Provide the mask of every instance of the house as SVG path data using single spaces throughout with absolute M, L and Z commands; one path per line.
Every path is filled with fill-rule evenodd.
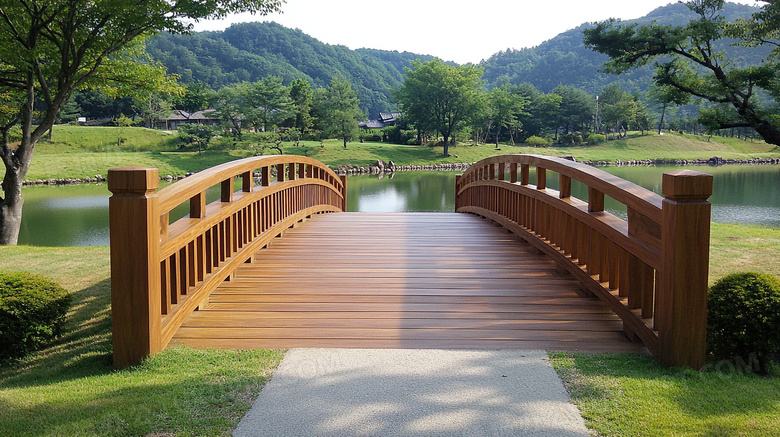
M 219 125 L 220 120 L 215 118 L 209 117 L 209 114 L 214 112 L 214 109 L 207 109 L 192 113 L 182 110 L 174 110 L 169 117 L 158 120 L 155 124 L 155 128 L 167 130 L 176 130 L 180 124 L 205 124 L 213 126 Z
M 366 122 L 359 122 L 359 127 L 366 129 L 380 129 L 389 126 L 395 125 L 396 121 L 400 118 L 401 114 L 400 112 L 391 112 L 387 113 L 380 113 L 379 118 L 374 120 L 370 120 Z

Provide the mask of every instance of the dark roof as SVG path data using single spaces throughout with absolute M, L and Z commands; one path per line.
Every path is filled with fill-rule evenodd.
M 213 118 L 207 116 L 207 113 L 214 112 L 214 109 L 208 109 L 199 111 L 192 113 L 182 110 L 174 110 L 169 117 L 162 119 L 164 121 L 184 121 L 207 120 L 213 120 Z

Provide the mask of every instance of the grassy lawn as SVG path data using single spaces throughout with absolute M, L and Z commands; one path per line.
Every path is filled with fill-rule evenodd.
M 491 144 L 480 145 L 461 143 L 450 148 L 451 157 L 443 158 L 443 147 L 416 146 L 351 142 L 345 150 L 340 140 L 311 141 L 301 142 L 298 147 L 289 142 L 282 145 L 283 153 L 310 156 L 334 167 L 341 165 L 367 166 L 379 160 L 394 161 L 397 165 L 474 162 L 490 156 L 513 153 L 526 153 L 556 156 L 572 156 L 581 161 L 601 161 L 659 159 L 707 159 L 713 156 L 730 158 L 780 157 L 780 150 L 763 142 L 751 142 L 728 138 L 670 134 L 663 135 L 631 133 L 627 139 L 606 142 L 596 146 L 566 147 L 537 147 L 501 145 L 499 151 Z M 139 165 L 159 168 L 161 175 L 178 175 L 201 170 L 220 163 L 253 155 L 278 153 L 274 149 L 263 148 L 256 134 L 245 134 L 243 142 L 229 143 L 229 149 L 214 147 L 202 153 L 177 149 L 177 136 L 161 131 L 142 128 L 123 128 L 122 133 L 115 127 L 90 127 L 56 126 L 52 142 L 41 141 L 37 147 L 27 179 L 78 178 L 99 174 L 106 175 L 108 168 L 130 165 Z M 117 139 L 120 135 L 127 138 L 121 146 L 117 146 Z
M 13 365 L 0 365 L 0 436 L 108 436 L 229 435 L 246 412 L 284 353 L 272 350 L 238 351 L 202 351 L 185 348 L 167 350 L 135 367 L 119 371 L 111 367 L 109 258 L 107 247 L 42 248 L 41 247 L 0 247 L 0 269 L 32 271 L 52 278 L 74 293 L 74 302 L 65 335 L 51 347 Z
M 671 436 L 780 436 L 780 376 L 776 370 L 775 376 L 763 377 L 737 370 L 735 366 L 727 362 L 711 366 L 712 371 L 698 372 L 687 369 L 663 367 L 647 356 L 624 355 L 593 355 L 552 353 L 551 362 L 569 390 L 572 400 L 579 408 L 589 428 L 597 436 Z

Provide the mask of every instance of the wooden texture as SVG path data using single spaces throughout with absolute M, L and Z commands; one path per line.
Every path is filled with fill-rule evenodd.
M 247 158 L 227 163 L 200 172 L 157 192 L 158 184 L 157 170 L 134 167 L 110 170 L 108 184 L 113 194 L 110 201 L 110 219 L 112 270 L 112 308 L 114 363 L 119 369 L 164 349 L 173 335 L 192 311 L 207 306 L 210 294 L 222 281 L 233 278 L 235 269 L 243 264 L 259 250 L 290 228 L 314 215 L 344 210 L 345 181 L 324 165 L 310 158 L 290 155 Z M 170 224 L 170 211 L 182 204 L 189 206 L 189 215 Z M 212 187 L 220 187 L 220 199 L 206 205 L 205 192 Z M 270 168 L 276 168 L 278 180 L 272 184 L 270 180 Z M 234 179 L 242 178 L 241 190 L 235 191 Z M 253 176 L 262 175 L 261 186 L 255 186 Z M 285 181 L 285 168 L 290 171 Z
M 579 283 L 570 276 L 561 276 L 555 272 L 555 263 L 491 222 L 466 214 L 430 213 L 387 214 L 341 213 L 315 217 L 290 231 L 254 256 L 254 262 L 238 267 L 233 278 L 212 292 L 208 307 L 190 314 L 169 344 L 184 344 L 194 347 L 244 348 L 275 347 L 468 348 L 527 348 L 589 352 L 647 352 L 643 346 L 626 341 L 621 320 L 598 299 L 582 297 Z
M 582 283 L 587 292 L 601 299 L 623 320 L 625 331 L 629 338 L 641 340 L 662 363 L 700 368 L 704 362 L 704 343 L 706 328 L 706 291 L 708 264 L 710 205 L 707 200 L 712 193 L 712 176 L 685 170 L 665 174 L 663 184 L 664 197 L 598 169 L 559 158 L 536 155 L 505 155 L 485 159 L 473 165 L 456 182 L 456 210 L 488 218 L 527 241 Z M 484 177 L 487 169 L 506 166 L 521 166 L 522 176 L 519 184 Z M 623 220 L 604 210 L 605 194 L 627 206 L 628 218 Z M 588 187 L 588 202 L 569 196 L 572 178 Z M 559 174 L 561 191 L 546 188 L 545 174 L 548 169 Z M 528 185 L 528 175 L 531 165 L 537 170 L 537 186 Z

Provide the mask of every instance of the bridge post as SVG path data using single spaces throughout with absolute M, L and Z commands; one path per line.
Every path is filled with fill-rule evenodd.
M 159 185 L 158 170 L 153 168 L 125 167 L 108 170 L 108 188 L 113 194 L 109 200 L 111 279 L 111 293 L 113 364 L 115 368 L 123 368 L 161 350 L 161 305 L 159 248 L 161 225 L 156 191 Z
M 657 281 L 660 281 L 656 298 L 656 309 L 655 322 L 659 337 L 659 361 L 670 366 L 688 366 L 695 369 L 703 368 L 705 357 L 706 325 L 710 233 L 711 204 L 707 201 L 713 191 L 713 177 L 709 174 L 688 170 L 679 170 L 663 174 L 663 192 L 661 246 L 661 267 Z
M 348 208 L 347 199 L 347 175 L 341 175 L 340 178 L 342 186 L 343 206 L 342 210 L 343 212 L 347 212 Z

